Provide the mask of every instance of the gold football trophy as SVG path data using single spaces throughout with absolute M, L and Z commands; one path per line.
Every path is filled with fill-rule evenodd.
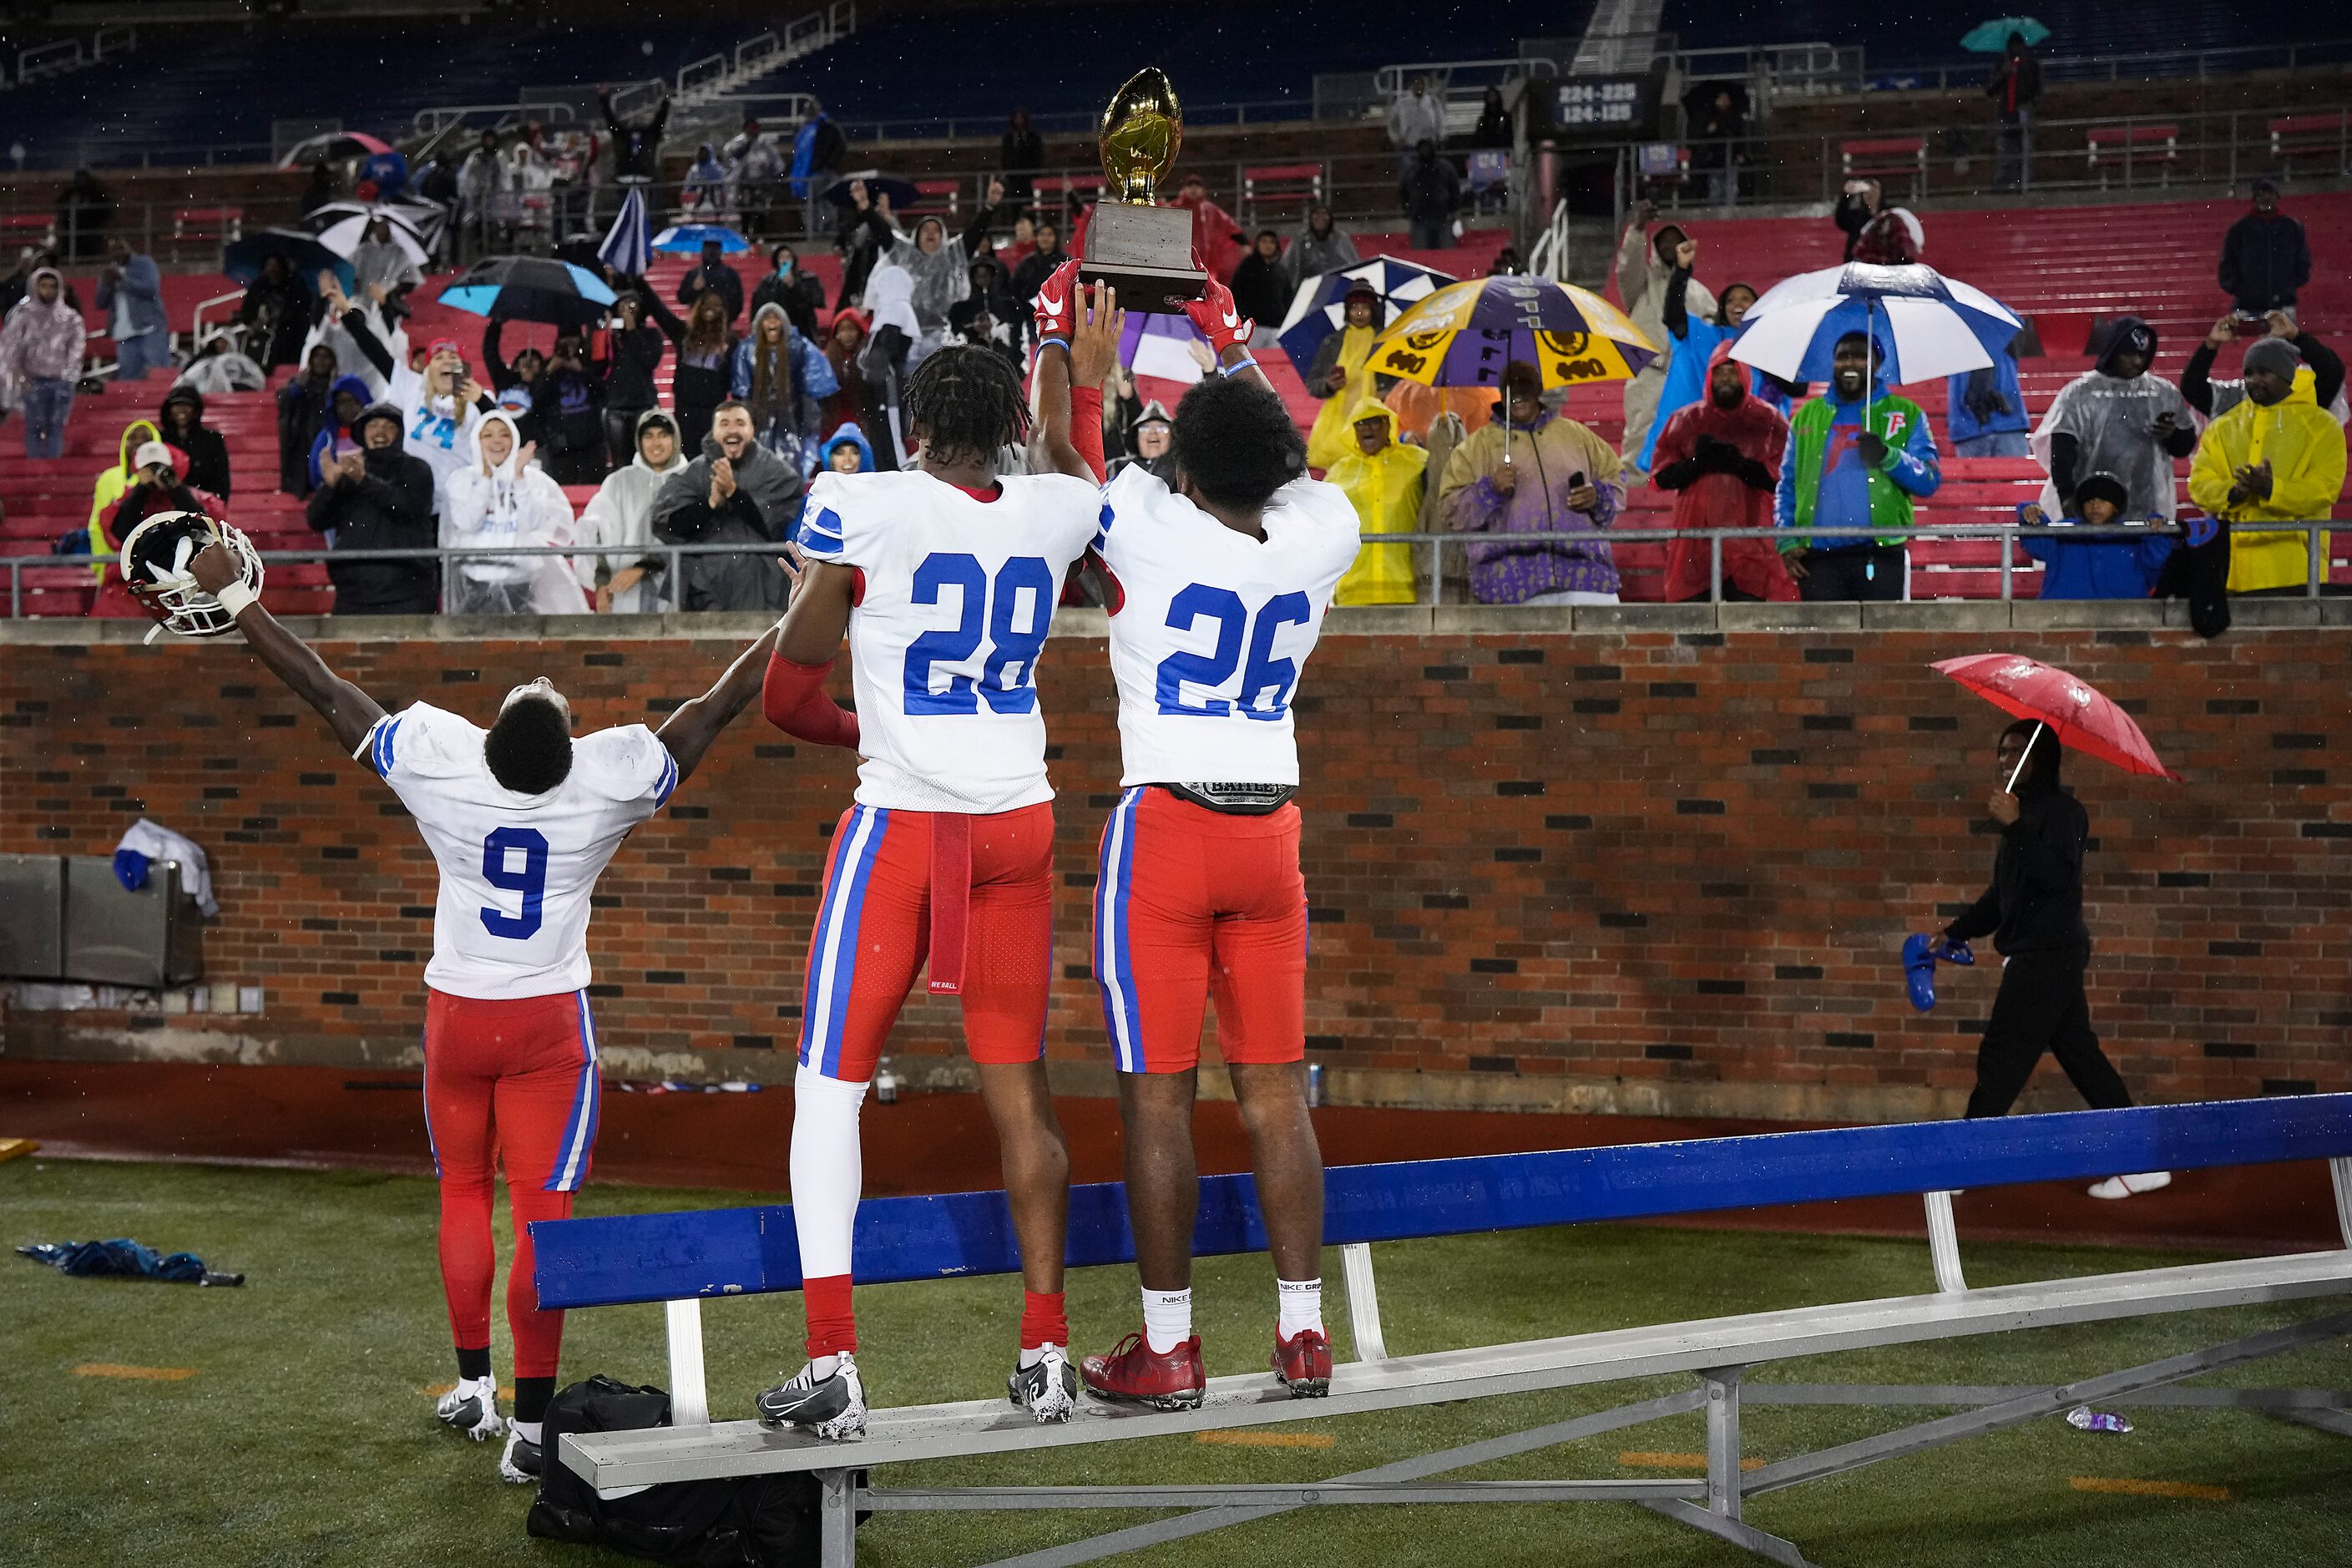
M 1107 281 L 1117 289 L 1121 308 L 1140 312 L 1175 314 L 1202 295 L 1206 276 L 1192 264 L 1192 215 L 1185 209 L 1157 206 L 1152 192 L 1174 162 L 1181 142 L 1181 109 L 1170 81 L 1158 68 L 1148 68 L 1135 74 L 1115 95 L 1102 115 L 1099 134 L 1100 156 L 1110 187 L 1094 214 L 1080 269 L 1081 284 Z

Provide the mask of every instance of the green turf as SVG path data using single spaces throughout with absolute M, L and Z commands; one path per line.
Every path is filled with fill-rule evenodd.
M 433 1255 L 433 1184 L 411 1177 L 22 1160 L 0 1165 L 6 1243 L 127 1235 L 250 1274 L 242 1290 L 68 1279 L 14 1258 L 0 1268 L 0 1562 L 14 1564 L 607 1564 L 627 1560 L 526 1538 L 527 1493 L 497 1481 L 494 1452 L 438 1429 L 423 1390 L 454 1376 Z M 1749 1517 L 1799 1542 L 1823 1566 L 2246 1564 L 2273 1568 L 2352 1563 L 2352 1442 L 2251 1413 L 2142 1409 L 2128 1437 L 2078 1434 L 2053 1419 L 1763 1498 Z M 1405 1352 L 1928 1288 L 1924 1247 L 1895 1241 L 1596 1226 L 1381 1247 L 1377 1252 L 1391 1348 Z M 1621 1503 L 1545 1508 L 1334 1509 L 1265 1521 L 1124 1560 L 1151 1565 L 1637 1563 L 1666 1568 L 1760 1561 Z M 1304 1423 L 1278 1429 L 1333 1434 L 1328 1450 L 1240 1448 L 1160 1438 L 1036 1458 L 900 1468 L 884 1484 L 1316 1479 L 1688 1385 L 1685 1379 Z M 2138 1363 L 2317 1313 L 2309 1304 L 2061 1329 L 1784 1363 L 1756 1375 L 1787 1381 L 2053 1382 Z M 881 1403 L 997 1395 L 1019 1309 L 1011 1281 L 984 1279 L 864 1289 L 859 1300 L 872 1394 Z M 860 1562 L 890 1567 L 982 1563 L 1147 1515 L 883 1515 L 860 1532 Z M 707 1312 L 713 1398 L 726 1416 L 799 1358 L 797 1296 L 717 1303 Z M 1261 1369 L 1273 1314 L 1268 1265 L 1255 1258 L 1206 1261 L 1195 1283 L 1213 1374 Z M 657 1307 L 575 1313 L 565 1345 L 566 1373 L 659 1383 L 665 1372 Z M 1689 1415 L 1465 1474 L 1528 1478 L 1628 1475 L 1621 1451 L 1699 1448 L 1700 1422 Z M 1935 1413 L 1750 1408 L 1749 1453 L 1778 1458 Z M 2180 1261 L 2179 1255 L 1986 1244 L 1967 1249 L 1970 1280 L 1982 1284 Z M 1135 1321 L 1130 1274 L 1104 1268 L 1074 1277 L 1069 1302 L 1082 1345 L 1106 1344 Z M 2240 1368 L 2221 1379 L 2248 1385 L 2347 1386 L 2352 1369 L 2338 1345 Z M 2181 1480 L 2229 1488 L 2227 1502 L 2089 1494 L 2069 1489 L 2074 1476 Z M 743 1195 L 606 1187 L 584 1194 L 583 1213 L 740 1204 Z M 72 1375 L 86 1362 L 195 1369 L 184 1382 L 126 1382 Z M 509 1369 L 501 1315 L 495 1356 Z

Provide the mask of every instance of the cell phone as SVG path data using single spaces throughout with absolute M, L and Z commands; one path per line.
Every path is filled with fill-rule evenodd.
M 1571 490 L 1584 487 L 1587 482 L 1586 474 L 1581 470 L 1576 470 L 1569 477 L 1568 487 Z

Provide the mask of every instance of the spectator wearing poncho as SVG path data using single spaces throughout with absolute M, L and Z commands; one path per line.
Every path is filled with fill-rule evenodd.
M 1487 536 L 1467 547 L 1473 596 L 1483 604 L 1543 605 L 1615 604 L 1621 581 L 1609 546 L 1601 535 L 1622 505 L 1623 485 L 1620 458 L 1588 427 L 1544 407 L 1537 366 L 1513 361 L 1502 377 L 1503 417 L 1469 435 L 1448 458 L 1440 488 L 1440 505 L 1452 529 Z M 1508 535 L 1573 534 L 1578 538 L 1513 540 Z
M 1364 535 L 1415 531 L 1423 502 L 1429 454 L 1423 447 L 1398 442 L 1395 413 L 1378 401 L 1367 397 L 1356 405 L 1349 426 L 1357 447 L 1328 468 L 1325 480 L 1339 488 L 1353 505 Z M 1335 603 L 1341 605 L 1409 605 L 1417 602 L 1419 593 L 1411 544 L 1365 543 L 1336 590 Z
M 1730 358 L 1731 343 L 1724 341 L 1713 350 L 1703 398 L 1668 416 L 1654 447 L 1653 483 L 1675 494 L 1673 525 L 1681 531 L 1773 528 L 1775 495 L 1790 434 L 1788 422 L 1773 406 L 1749 391 L 1748 367 Z M 1801 595 L 1772 537 L 1725 539 L 1722 543 L 1723 597 L 1728 601 L 1795 602 Z M 1704 537 L 1674 540 L 1668 553 L 1665 598 L 1672 603 L 1707 598 L 1710 591 L 1713 549 Z
M 2345 429 L 2314 402 L 2310 387 L 2298 384 L 2298 358 L 2293 347 L 2282 339 L 2265 338 L 2248 348 L 2243 367 L 2244 398 L 2209 424 L 2197 447 L 2189 482 L 2191 500 L 2212 517 L 2230 523 L 2315 521 L 2329 517 L 2345 483 L 2347 458 Z M 2308 536 L 2301 531 L 2251 531 L 2232 528 L 2227 590 L 2232 594 L 2305 593 L 2308 575 Z M 2319 538 L 2322 559 L 2326 559 L 2328 535 Z
M 758 441 L 784 461 L 806 473 L 814 465 L 814 454 L 806 449 L 819 433 L 820 400 L 839 390 L 831 368 L 823 355 L 791 324 L 782 305 L 772 302 L 760 307 L 753 319 L 751 332 L 734 347 L 731 368 L 731 395 L 751 408 Z
M 1302 281 L 1356 263 L 1360 259 L 1351 237 L 1336 226 L 1332 210 L 1328 205 L 1318 202 L 1310 208 L 1306 222 L 1283 258 L 1286 280 L 1292 294 Z M 1265 325 L 1278 326 L 1279 319 Z
M 1637 207 L 1623 234 L 1616 258 L 1616 275 L 1624 310 L 1632 322 L 1654 344 L 1666 341 L 1664 321 L 1666 290 L 1687 235 L 1678 225 L 1668 223 L 1649 235 L 1644 226 L 1655 217 L 1655 208 L 1646 201 Z M 1625 423 L 1622 451 L 1632 456 L 1645 449 L 1664 386 L 1667 361 L 1654 358 L 1626 384 L 1623 395 Z M 1685 303 L 1688 317 L 1712 319 L 1718 309 L 1713 294 L 1694 280 L 1685 286 Z
M 494 547 L 565 547 L 575 541 L 574 515 L 560 486 L 536 466 L 512 416 L 500 408 L 484 415 L 469 431 L 465 463 L 441 479 L 439 542 L 446 550 Z M 551 615 L 584 613 L 588 605 L 566 556 L 460 556 L 452 560 L 446 589 L 446 608 L 449 614 Z
M 1328 469 L 1355 447 L 1349 422 L 1351 409 L 1371 394 L 1377 379 L 1365 369 L 1381 326 L 1381 296 L 1370 282 L 1355 282 L 1342 300 L 1343 321 L 1340 329 L 1323 339 L 1305 383 L 1322 401 L 1307 443 L 1309 467 Z
M 579 517 L 578 542 L 588 552 L 572 558 L 581 586 L 593 594 L 597 611 L 625 614 L 656 612 L 666 607 L 661 592 L 666 563 L 650 522 L 655 499 L 666 480 L 688 465 L 679 445 L 676 420 L 658 408 L 644 410 L 636 420 L 636 450 L 630 462 L 607 475 Z
M 2125 514 L 2174 520 L 2179 516 L 2173 462 L 2195 450 L 2198 435 L 2187 404 L 2178 388 L 2149 373 L 2158 342 L 2156 331 L 2137 316 L 2115 319 L 2095 367 L 2063 389 L 2030 439 L 2034 455 L 2052 478 L 2040 501 L 2045 511 L 2067 514 L 2075 481 L 2094 472 L 2110 473 L 2122 481 L 2129 497 Z
M 0 331 L 0 411 L 22 413 L 26 457 L 38 458 L 60 457 L 86 345 L 86 330 L 80 313 L 65 300 L 62 276 L 46 266 L 33 272 L 26 297 L 10 311 Z

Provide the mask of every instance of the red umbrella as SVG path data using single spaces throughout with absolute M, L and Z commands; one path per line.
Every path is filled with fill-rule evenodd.
M 2060 742 L 2136 773 L 2160 776 L 2179 782 L 2179 777 L 2164 765 L 2133 719 L 2090 684 L 2066 671 L 2019 655 L 1983 654 L 1936 662 L 1931 668 L 1944 673 L 2008 713 L 2045 724 Z

